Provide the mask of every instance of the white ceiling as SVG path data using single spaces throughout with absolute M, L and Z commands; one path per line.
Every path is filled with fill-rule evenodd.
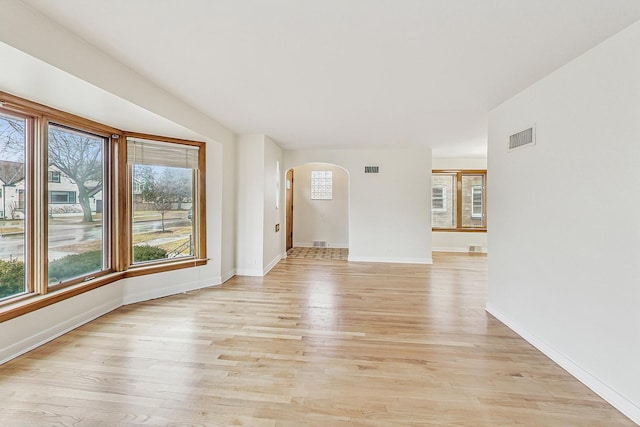
M 485 157 L 486 153 L 486 112 L 608 37 L 640 19 L 640 0 L 189 0 L 24 0 L 24 1 L 132 69 L 238 133 L 266 133 L 286 149 L 432 146 L 435 156 Z

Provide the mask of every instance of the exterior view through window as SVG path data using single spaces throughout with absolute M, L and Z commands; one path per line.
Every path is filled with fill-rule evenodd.
M 133 263 L 158 260 L 169 258 L 191 257 L 195 255 L 194 226 L 197 211 L 194 207 L 195 178 L 198 166 L 198 148 L 188 145 L 171 144 L 155 141 L 128 138 L 127 142 L 129 162 L 131 166 L 132 204 L 133 219 L 132 226 Z
M 106 193 L 104 189 L 105 177 L 105 149 L 107 142 L 106 138 L 50 124 L 48 130 L 48 201 L 47 205 L 48 219 L 48 286 L 59 284 L 68 279 L 90 275 L 109 267 L 109 248 L 105 246 L 104 230 L 109 229 L 105 225 L 108 215 L 104 201 Z
M 25 215 L 29 207 L 25 203 L 27 192 L 25 166 L 25 148 L 27 144 L 27 120 L 22 118 L 0 113 L 0 232 L 1 236 L 0 241 L 0 299 L 16 295 L 26 291 L 25 258 Z

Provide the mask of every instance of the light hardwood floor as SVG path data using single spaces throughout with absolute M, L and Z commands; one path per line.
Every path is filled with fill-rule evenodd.
M 486 297 L 486 257 L 434 253 L 434 266 L 335 262 L 297 259 L 284 260 L 265 278 L 236 277 L 222 286 L 123 307 L 0 367 L 0 426 L 109 426 L 132 425 L 157 426 L 211 426 L 226 425 L 275 426 L 630 426 L 634 424 L 483 310 Z

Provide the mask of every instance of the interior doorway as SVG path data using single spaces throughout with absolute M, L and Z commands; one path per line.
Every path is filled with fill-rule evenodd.
M 289 169 L 286 174 L 286 179 L 285 183 L 286 187 L 286 252 L 293 248 L 293 205 L 294 171 L 293 169 Z
M 285 231 L 287 256 L 294 258 L 346 260 L 348 255 L 349 191 L 349 174 L 343 167 L 325 163 L 307 163 L 287 170 L 285 185 L 286 204 L 285 215 Z

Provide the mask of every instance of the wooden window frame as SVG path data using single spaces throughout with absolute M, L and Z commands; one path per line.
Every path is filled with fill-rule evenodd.
M 26 204 L 31 207 L 32 214 L 25 218 L 25 268 L 26 292 L 3 299 L 0 303 L 0 322 L 6 321 L 120 280 L 124 278 L 194 267 L 207 264 L 205 191 L 206 179 L 206 143 L 124 131 L 0 91 L 0 110 L 12 115 L 29 119 L 25 165 L 25 179 L 28 190 Z M 48 170 L 46 156 L 47 125 L 49 121 L 107 138 L 107 163 L 104 167 L 107 173 L 105 186 L 110 194 L 110 219 L 105 225 L 108 229 L 105 233 L 110 242 L 105 242 L 111 261 L 111 267 L 93 275 L 63 282 L 59 285 L 47 286 L 46 252 L 48 247 L 46 207 L 48 202 Z M 175 260 L 162 260 L 142 265 L 131 266 L 130 234 L 132 187 L 127 177 L 126 136 L 131 136 L 179 144 L 195 145 L 199 147 L 197 182 L 194 182 L 195 190 L 194 210 L 196 222 L 194 226 L 196 256 Z M 34 264 L 31 259 L 35 253 L 39 254 Z
M 442 228 L 432 227 L 432 231 L 437 232 L 487 232 L 487 205 L 486 201 L 487 175 L 487 171 L 483 169 L 475 170 L 443 169 L 439 169 L 435 170 L 432 170 L 432 175 L 437 174 L 455 175 L 456 179 L 456 200 L 457 200 L 455 213 L 456 217 L 456 228 Z M 484 187 L 483 192 L 483 212 L 485 227 L 462 227 L 462 213 L 463 209 L 462 196 L 462 177 L 466 175 L 469 176 L 483 176 Z

